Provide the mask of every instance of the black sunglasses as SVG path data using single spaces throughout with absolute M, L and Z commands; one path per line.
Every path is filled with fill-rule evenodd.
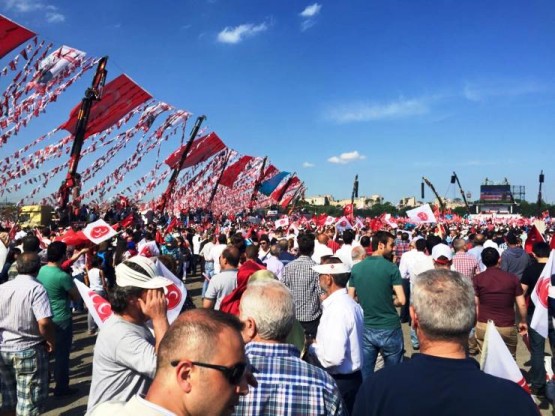
M 214 369 L 219 371 L 223 373 L 224 377 L 228 380 L 230 384 L 235 385 L 239 384 L 246 371 L 248 364 L 243 362 L 237 363 L 233 367 L 229 367 L 199 362 L 191 361 L 191 364 L 202 367 Z M 181 360 L 174 360 L 169 363 L 174 367 L 177 367 Z

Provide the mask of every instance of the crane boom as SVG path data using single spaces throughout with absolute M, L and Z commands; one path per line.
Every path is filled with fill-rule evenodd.
M 430 188 L 438 200 L 439 206 L 440 204 L 440 208 L 442 215 L 443 215 L 445 211 L 445 204 L 443 200 L 437 192 L 435 188 L 431 182 L 425 177 L 422 177 L 423 182 Z
M 467 213 L 470 214 L 470 208 L 468 203 L 464 192 L 461 185 L 458 177 L 456 173 L 454 171 L 453 174 L 451 182 L 454 183 L 455 180 L 457 184 L 461 194 Z

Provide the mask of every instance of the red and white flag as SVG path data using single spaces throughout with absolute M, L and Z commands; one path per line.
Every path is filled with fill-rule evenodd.
M 493 321 L 489 320 L 487 326 L 481 358 L 481 370 L 488 374 L 515 382 L 530 394 L 528 385 L 517 364 L 496 328 Z
M 284 217 L 279 219 L 275 221 L 275 227 L 277 228 L 282 227 L 280 228 L 284 228 L 288 227 L 289 223 L 289 220 L 287 216 Z
M 113 313 L 109 302 L 101 296 L 92 290 L 79 280 L 74 279 L 77 288 L 88 310 L 98 327 L 101 328 L 104 323 Z
M 157 266 L 161 275 L 174 283 L 165 289 L 165 296 L 167 300 L 167 316 L 170 324 L 178 317 L 186 299 L 187 291 L 182 281 L 180 280 L 159 261 Z M 104 323 L 113 313 L 109 302 L 77 279 L 73 279 L 86 306 L 98 327 L 101 328 Z
M 336 218 L 332 216 L 327 216 L 325 220 L 324 225 L 329 226 L 329 225 L 333 225 L 336 221 Z
M 384 214 L 383 218 L 383 222 L 384 222 L 390 226 L 392 228 L 398 228 L 398 226 L 391 214 Z
M 535 307 L 534 313 L 531 322 L 530 327 L 533 329 L 545 338 L 547 338 L 548 332 L 548 297 L 555 297 L 553 293 L 554 288 L 551 287 L 551 277 L 555 272 L 555 250 L 552 250 L 548 260 L 531 294 L 531 299 L 534 303 Z
M 337 221 L 335 225 L 336 227 L 337 233 L 342 233 L 344 230 L 353 228 L 349 220 L 344 216 L 337 220 Z
M 167 301 L 167 316 L 170 324 L 179 316 L 187 295 L 187 291 L 183 282 L 174 275 L 171 271 L 166 268 L 162 262 L 157 261 L 157 266 L 162 276 L 172 281 L 172 285 L 168 286 L 165 294 Z
M 410 221 L 418 223 L 436 223 L 437 220 L 429 204 L 426 204 L 421 206 L 407 211 L 407 215 Z
M 100 244 L 100 243 L 109 239 L 117 234 L 116 230 L 115 230 L 108 224 L 104 220 L 100 219 L 96 221 L 87 225 L 83 231 L 84 235 L 91 241 L 95 244 Z
M 525 242 L 525 250 L 528 254 L 532 253 L 534 244 L 538 242 L 545 242 L 545 240 L 542 234 L 535 224 L 534 224 L 528 233 L 528 235 Z

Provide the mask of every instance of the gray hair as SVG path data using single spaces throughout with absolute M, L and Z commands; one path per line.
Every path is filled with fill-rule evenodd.
M 362 260 L 366 257 L 366 252 L 363 246 L 356 246 L 352 248 L 351 253 L 351 257 L 353 261 Z
M 275 280 L 263 280 L 254 282 L 249 284 L 241 299 L 240 310 L 240 315 L 243 322 L 246 318 L 251 317 L 255 321 L 258 334 L 263 340 L 281 341 L 285 340 L 292 328 L 295 315 L 295 309 L 292 295 L 288 288 L 280 282 Z
M 415 280 L 412 293 L 413 307 L 418 317 L 419 327 L 430 339 L 447 340 L 466 338 L 476 321 L 476 309 L 473 286 L 470 279 L 457 272 L 443 269 L 436 269 L 427 271 L 418 275 Z

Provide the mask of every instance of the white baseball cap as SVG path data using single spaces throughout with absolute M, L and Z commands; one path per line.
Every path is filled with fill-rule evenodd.
M 334 263 L 336 264 L 331 264 L 317 265 L 312 267 L 312 269 L 316 272 L 320 274 L 337 274 L 350 273 L 350 269 L 348 265 L 341 263 Z
M 442 243 L 435 245 L 432 249 L 432 257 L 435 262 L 442 264 L 446 264 L 450 261 L 451 261 L 453 257 L 451 248 L 447 245 Z M 446 258 L 448 262 L 440 260 L 439 261 L 439 257 L 443 257 L 442 256 Z
M 149 258 L 142 256 L 135 256 L 130 259 L 119 264 L 116 268 L 116 284 L 121 287 L 132 286 L 147 289 L 157 289 L 166 287 L 172 285 L 172 281 L 160 275 L 159 271 L 154 261 Z

